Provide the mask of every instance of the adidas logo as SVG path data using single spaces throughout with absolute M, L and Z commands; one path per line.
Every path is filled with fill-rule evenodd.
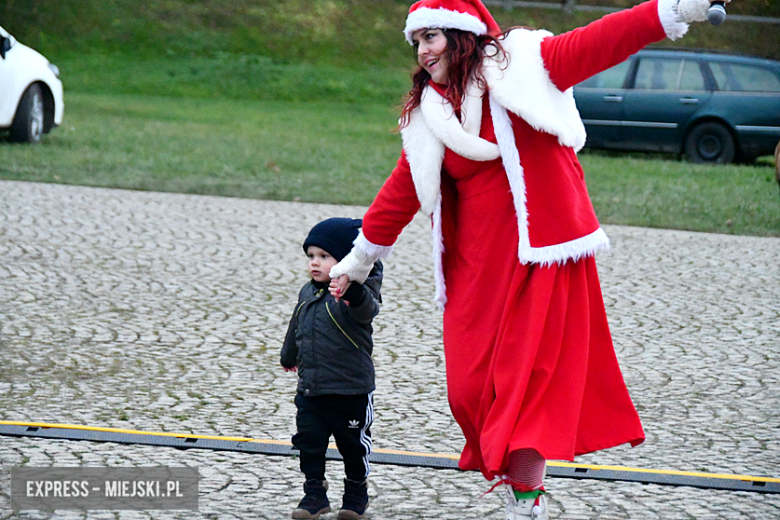
M 350 420 L 348 426 L 348 428 L 355 429 L 359 428 L 359 421 L 357 420 Z

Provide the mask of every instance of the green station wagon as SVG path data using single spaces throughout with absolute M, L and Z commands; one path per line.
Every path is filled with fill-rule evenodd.
M 586 147 L 615 150 L 684 153 L 690 162 L 704 163 L 749 162 L 762 155 L 771 155 L 780 140 L 780 62 L 738 55 L 699 51 L 645 49 L 619 64 L 575 86 L 574 95 L 588 134 Z

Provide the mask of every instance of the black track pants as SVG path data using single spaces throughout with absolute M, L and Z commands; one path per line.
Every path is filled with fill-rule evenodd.
M 307 479 L 325 480 L 325 458 L 330 436 L 334 436 L 339 451 L 344 461 L 346 477 L 351 480 L 362 481 L 367 477 L 370 471 L 368 456 L 371 452 L 372 446 L 370 427 L 373 421 L 373 394 L 351 395 L 329 395 L 305 397 L 299 392 L 294 399 L 298 410 L 296 416 L 297 432 L 292 438 L 292 443 L 300 452 L 300 466 Z

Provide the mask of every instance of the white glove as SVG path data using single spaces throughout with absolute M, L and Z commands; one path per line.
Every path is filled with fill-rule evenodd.
M 686 23 L 699 22 L 707 21 L 707 13 L 711 5 L 710 0 L 679 0 L 677 6 L 677 13 L 681 20 Z
M 375 262 L 369 255 L 360 252 L 354 247 L 351 252 L 332 268 L 329 274 L 331 279 L 336 279 L 345 274 L 348 275 L 350 281 L 363 284 L 366 280 Z
M 358 236 L 355 240 L 351 252 L 332 268 L 329 274 L 330 278 L 334 280 L 345 274 L 349 276 L 349 280 L 363 284 L 368 276 L 376 261 L 387 257 L 392 253 L 393 246 L 383 246 L 372 243 L 365 238 L 361 230 Z

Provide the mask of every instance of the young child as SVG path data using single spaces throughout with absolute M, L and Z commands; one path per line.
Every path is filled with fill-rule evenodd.
M 281 353 L 281 363 L 285 370 L 297 371 L 299 378 L 295 399 L 297 432 L 291 440 L 300 453 L 300 467 L 305 476 L 304 496 L 292 514 L 293 519 L 311 519 L 331 511 L 327 493 L 328 485 L 325 478 L 326 454 L 331 433 L 343 458 L 346 476 L 342 507 L 337 516 L 338 520 L 352 520 L 362 518 L 368 505 L 367 480 L 372 442 L 369 429 L 373 420 L 373 392 L 375 388 L 375 373 L 372 358 L 372 321 L 379 311 L 383 264 L 376 262 L 364 284 L 352 282 L 337 299 L 329 291 L 330 269 L 350 252 L 363 221 L 346 218 L 329 218 L 312 227 L 302 246 L 308 258 L 308 271 L 312 279 L 300 290 L 298 302 L 290 322 Z

